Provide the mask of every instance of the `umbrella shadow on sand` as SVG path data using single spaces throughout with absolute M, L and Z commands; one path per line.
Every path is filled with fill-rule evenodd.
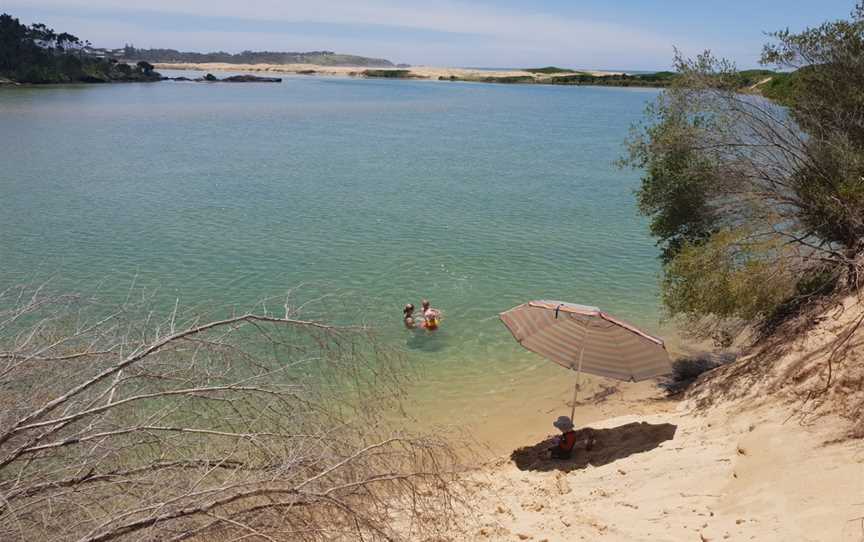
M 636 422 L 609 429 L 601 429 L 585 428 L 577 431 L 577 442 L 570 459 L 550 459 L 548 451 L 556 442 L 555 438 L 551 437 L 535 445 L 520 448 L 512 452 L 511 459 L 520 470 L 547 472 L 557 470 L 567 472 L 583 469 L 589 465 L 602 466 L 638 453 L 647 452 L 656 448 L 662 443 L 674 438 L 677 426 L 670 424 L 651 424 L 644 422 Z

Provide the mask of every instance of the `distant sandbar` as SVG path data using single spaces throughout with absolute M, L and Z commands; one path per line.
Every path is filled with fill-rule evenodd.
M 545 69 L 541 72 L 533 70 L 486 70 L 463 68 L 448 68 L 421 66 L 413 66 L 409 68 L 375 68 L 302 64 L 240 64 L 218 63 L 155 63 L 156 69 L 216 71 L 287 73 L 287 74 L 409 79 L 420 79 L 501 83 L 576 84 L 598 79 L 627 77 L 625 73 L 590 70 L 579 71 L 565 70 L 558 72 Z

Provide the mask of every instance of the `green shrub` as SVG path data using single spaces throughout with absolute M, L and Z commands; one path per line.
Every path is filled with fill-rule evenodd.
M 363 76 L 373 78 L 409 78 L 413 76 L 410 70 L 400 69 L 368 69 L 361 72 Z
M 774 64 L 782 73 L 766 70 L 738 71 L 731 62 L 713 57 L 708 51 L 690 60 L 677 55 L 671 85 L 647 111 L 648 121 L 634 129 L 625 163 L 645 171 L 638 194 L 640 211 L 650 218 L 651 231 L 663 248 L 664 274 L 661 293 L 669 313 L 695 335 L 730 341 L 745 330 L 762 334 L 800 311 L 809 301 L 837 293 L 839 287 L 856 290 L 864 273 L 864 115 L 864 1 L 858 5 L 849 20 L 832 21 L 796 34 L 786 31 L 774 33 L 762 56 L 763 64 Z M 761 85 L 766 96 L 780 96 L 781 105 L 742 95 L 742 88 L 770 79 Z
M 569 73 L 579 73 L 574 70 L 562 68 L 560 68 L 553 66 L 549 66 L 541 68 L 529 68 L 522 70 L 530 73 L 541 74 L 546 74 Z

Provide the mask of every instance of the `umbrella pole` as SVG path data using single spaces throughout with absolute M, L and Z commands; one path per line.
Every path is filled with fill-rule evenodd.
M 577 373 L 577 382 L 574 388 L 574 396 L 570 419 L 572 423 L 574 419 L 579 390 L 581 386 L 582 376 L 582 364 L 584 355 L 585 345 L 588 339 L 588 334 L 590 327 L 586 325 L 586 331 L 585 338 L 580 349 L 579 359 Z
M 581 369 L 578 373 L 576 386 L 575 384 L 574 389 L 574 394 L 570 420 L 573 421 L 574 419 L 576 406 L 578 399 L 578 393 L 581 386 Z

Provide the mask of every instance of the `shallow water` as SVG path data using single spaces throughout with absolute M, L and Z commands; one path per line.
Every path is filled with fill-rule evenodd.
M 122 298 L 132 283 L 157 290 L 157 303 L 208 306 L 245 305 L 302 283 L 305 298 L 333 289 L 343 293 L 331 309 L 375 323 L 386 341 L 404 348 L 424 375 L 416 394 L 449 413 L 469 412 L 477 397 L 499 397 L 553 381 L 569 382 L 572 375 L 520 349 L 497 319 L 498 313 L 531 298 L 559 299 L 596 305 L 659 334 L 658 253 L 633 200 L 639 174 L 614 167 L 628 131 L 656 90 L 364 80 L 296 76 L 277 84 L 213 84 L 173 83 L 3 89 L 0 93 L 0 285 L 55 274 L 54 288 L 99 289 L 103 296 Z M 401 305 L 427 297 L 446 314 L 441 330 L 433 336 L 401 329 Z

